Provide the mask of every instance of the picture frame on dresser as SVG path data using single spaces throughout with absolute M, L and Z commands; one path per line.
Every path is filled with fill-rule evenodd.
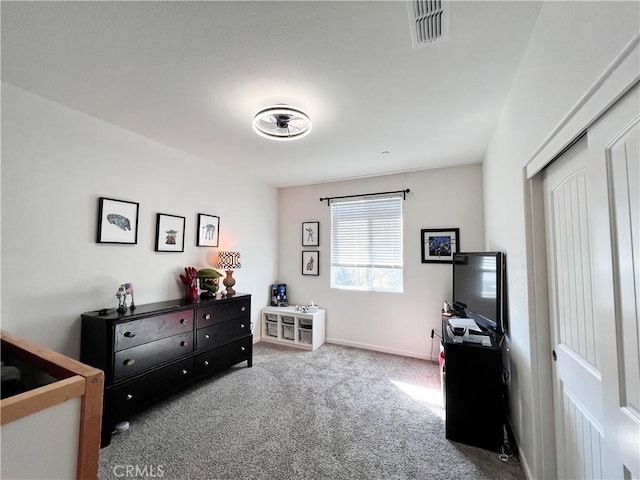
M 319 222 L 315 221 L 316 222 L 302 222 L 302 246 L 319 246 Z
M 197 217 L 197 246 L 204 247 L 219 247 L 219 233 L 220 217 L 217 216 L 199 213 Z
M 155 249 L 156 252 L 184 252 L 185 222 L 185 217 L 160 213 L 157 213 Z
M 319 276 L 319 251 L 302 251 L 302 275 Z
M 138 221 L 139 211 L 139 203 L 128 201 L 104 197 L 99 197 L 98 202 L 98 211 L 97 232 L 96 243 L 121 244 L 137 244 Z
M 453 263 L 453 255 L 459 252 L 460 242 L 459 228 L 434 228 L 430 229 L 421 229 L 421 263 Z

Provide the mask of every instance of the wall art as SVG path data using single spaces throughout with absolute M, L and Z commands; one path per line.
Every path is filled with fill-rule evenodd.
M 319 276 L 319 251 L 302 251 L 302 275 L 308 275 Z
M 166 214 L 158 213 L 157 218 L 155 251 L 160 252 L 184 252 L 185 221 L 185 217 Z
M 319 246 L 319 222 L 302 222 L 302 246 Z
M 130 244 L 136 244 L 137 240 L 139 203 L 102 197 L 100 197 L 97 230 L 97 243 Z
M 216 216 L 204 214 L 198 214 L 197 231 L 197 246 L 212 247 L 219 247 L 219 228 L 220 218 Z
M 459 232 L 459 228 L 439 228 L 435 229 L 421 229 L 421 245 L 422 263 L 453 263 L 453 254 L 459 252 L 460 245 Z
M 288 306 L 286 291 L 286 284 L 271 284 L 271 291 L 270 306 L 278 306 L 282 307 L 284 306 Z

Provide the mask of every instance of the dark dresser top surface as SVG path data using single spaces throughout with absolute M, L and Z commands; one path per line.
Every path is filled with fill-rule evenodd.
M 126 312 L 122 313 L 117 312 L 117 307 L 109 308 L 107 314 L 103 315 L 99 315 L 99 310 L 90 311 L 82 313 L 82 318 L 94 318 L 100 320 L 119 321 L 123 321 L 152 314 L 164 313 L 187 308 L 204 307 L 236 300 L 250 298 L 251 294 L 237 293 L 229 297 L 218 294 L 215 299 L 206 300 L 200 299 L 196 302 L 191 302 L 184 298 L 146 304 L 137 305 L 133 311 L 129 307 Z

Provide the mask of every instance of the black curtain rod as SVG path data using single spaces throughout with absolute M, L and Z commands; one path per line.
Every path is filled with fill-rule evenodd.
M 329 197 L 321 197 L 319 201 L 327 201 L 327 205 L 329 205 L 331 200 L 348 198 L 363 197 L 373 196 L 384 195 L 399 193 L 403 193 L 403 200 L 406 200 L 406 194 L 411 192 L 409 188 L 404 190 L 393 191 L 373 193 L 361 194 L 341 196 Z

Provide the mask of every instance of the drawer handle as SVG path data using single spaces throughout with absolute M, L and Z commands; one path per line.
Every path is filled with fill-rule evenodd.
M 124 333 L 124 337 L 131 338 L 133 338 L 137 335 L 133 332 L 128 331 Z
M 189 345 L 187 341 L 181 341 L 180 344 L 180 346 L 185 347 L 187 347 Z
M 124 365 L 129 366 L 133 365 L 135 363 L 135 359 L 125 359 L 123 363 Z
M 127 394 L 126 396 L 126 400 L 130 400 L 133 399 L 133 395 L 131 394 Z
M 209 334 L 205 334 L 204 337 L 206 339 L 210 339 L 210 335 Z
M 208 366 L 209 365 L 209 361 L 205 360 L 204 363 L 205 366 Z
M 180 319 L 179 323 L 184 325 L 185 324 L 187 323 L 187 320 L 185 319 Z
M 241 347 L 241 351 L 245 351 L 245 347 Z
M 206 320 L 210 320 L 211 319 L 211 315 L 210 313 L 206 313 L 204 316 L 205 321 Z
M 241 324 L 240 327 L 242 329 L 246 328 L 245 327 L 245 324 Z
M 185 375 L 189 372 L 185 369 L 183 369 L 182 372 L 183 375 Z
M 244 312 L 246 311 L 246 307 L 244 306 L 242 306 L 240 310 L 242 311 L 240 312 Z

